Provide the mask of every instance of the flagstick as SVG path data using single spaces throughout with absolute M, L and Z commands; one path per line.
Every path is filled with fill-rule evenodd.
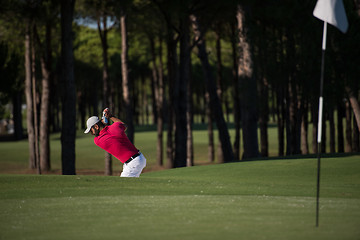
M 318 144 L 318 152 L 317 157 L 318 155 L 317 168 L 317 188 L 316 209 L 316 227 L 318 227 L 319 223 L 319 206 L 320 184 L 320 178 L 321 156 L 321 146 L 322 128 L 323 106 L 323 94 L 324 72 L 324 68 L 326 44 L 327 28 L 327 23 L 328 22 L 324 21 L 323 35 L 322 54 L 321 72 L 320 85 L 319 109 L 318 122 L 318 136 L 317 140 Z

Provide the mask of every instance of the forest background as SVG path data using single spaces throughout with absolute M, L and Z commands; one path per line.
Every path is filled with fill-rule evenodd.
M 36 169 L 40 173 L 49 171 L 51 167 L 49 134 L 61 131 L 62 174 L 75 174 L 75 147 L 76 129 L 84 129 L 87 117 L 93 115 L 99 115 L 104 107 L 109 107 L 113 113 L 128 124 L 128 136 L 135 144 L 134 125 L 155 125 L 157 129 L 157 165 L 170 168 L 194 165 L 192 129 L 195 123 L 207 124 L 209 146 L 208 150 L 209 162 L 214 162 L 216 147 L 218 163 L 269 156 L 269 142 L 268 129 L 270 123 L 276 126 L 278 139 L 270 139 L 278 142 L 278 156 L 316 153 L 318 146 L 316 142 L 319 87 L 321 56 L 322 22 L 311 15 L 317 1 L 219 1 L 185 0 L 181 1 L 149 0 L 123 1 L 80 0 L 76 1 L 3 0 L 0 9 L 0 73 L 1 77 L 0 100 L 0 119 L 14 119 L 14 139 L 18 140 L 27 137 L 29 144 L 29 168 Z M 359 138 L 360 112 L 359 108 L 360 70 L 360 0 L 345 0 L 344 4 L 349 23 L 349 30 L 345 35 L 333 27 L 328 28 L 328 46 L 325 58 L 324 119 L 323 142 L 329 142 L 329 152 L 359 152 L 360 147 Z M 111 155 L 105 155 L 105 174 L 112 175 Z M 234 126 L 235 132 L 234 139 L 230 139 L 228 125 Z M 219 133 L 219 146 L 214 145 L 214 129 Z M 322 144 L 322 152 L 326 151 L 326 145 Z M 7 107 L 9 102 L 12 107 L 10 113 Z

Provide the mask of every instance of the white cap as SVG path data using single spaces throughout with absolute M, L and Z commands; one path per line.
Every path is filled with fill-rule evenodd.
M 96 116 L 94 116 L 90 117 L 87 121 L 87 128 L 84 132 L 85 134 L 89 133 L 91 128 L 97 123 L 101 120 Z

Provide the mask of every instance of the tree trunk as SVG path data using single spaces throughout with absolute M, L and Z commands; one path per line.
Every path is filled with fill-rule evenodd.
M 153 90 L 153 95 L 154 121 L 157 127 L 157 165 L 162 167 L 163 163 L 163 78 L 162 71 L 163 73 L 161 55 L 162 57 L 161 44 L 160 47 L 160 65 L 158 70 L 156 63 L 156 55 L 154 38 L 151 36 L 149 36 L 150 46 L 153 65 L 152 67 L 153 77 L 153 82 L 152 86 Z
M 232 69 L 233 83 L 233 87 L 234 115 L 235 130 L 234 149 L 234 157 L 236 161 L 240 159 L 240 107 L 239 88 L 238 67 L 236 37 L 236 25 L 232 23 L 232 42 L 231 40 L 232 48 L 233 67 Z
M 192 124 L 193 120 L 192 111 L 192 85 L 191 78 L 189 75 L 189 79 L 187 83 L 187 94 L 186 105 L 187 110 L 186 114 L 187 130 L 187 144 L 186 142 L 187 149 L 186 166 L 189 167 L 194 165 L 194 158 L 193 143 Z M 190 49 L 189 51 L 189 59 L 188 63 L 189 65 L 188 67 L 190 72 L 191 66 Z
M 344 151 L 344 137 L 343 122 L 343 118 L 344 112 L 343 107 L 341 103 L 338 103 L 337 106 L 337 133 L 338 153 L 343 153 Z
M 179 74 L 179 78 L 176 78 L 174 93 L 175 117 L 176 124 L 175 135 L 175 167 L 182 167 L 186 166 L 187 152 L 187 94 L 187 86 L 189 81 L 190 75 L 190 59 L 189 36 L 189 22 L 186 16 L 180 20 L 180 51 Z
M 62 174 L 67 175 L 75 175 L 75 154 L 76 120 L 76 96 L 75 89 L 74 68 L 73 45 L 73 41 L 72 24 L 75 0 L 63 0 L 61 3 L 61 32 L 62 36 L 61 45 L 62 73 L 63 98 L 62 103 L 63 108 L 62 111 L 62 130 L 61 134 L 62 158 Z
M 219 27 L 218 26 L 218 31 L 215 32 L 216 42 L 216 64 L 217 68 L 216 69 L 216 75 L 217 91 L 220 101 L 223 102 L 223 95 L 222 97 L 223 89 L 223 85 L 222 70 L 223 72 L 221 49 L 221 39 L 219 31 Z
M 215 32 L 216 38 L 216 60 L 217 58 L 216 64 L 217 68 L 216 69 L 216 81 L 218 98 L 219 98 L 221 104 L 223 101 L 223 88 L 222 69 L 221 50 L 221 40 L 219 30 L 219 28 L 217 32 Z M 217 150 L 218 162 L 220 163 L 224 163 L 224 156 L 222 152 L 221 142 L 220 138 L 219 140 Z
M 295 124 L 295 154 L 301 154 L 301 132 L 302 118 L 304 110 L 304 97 L 300 95 L 300 88 L 299 84 L 296 84 L 297 94 L 296 105 Z
M 103 68 L 103 74 L 102 78 L 103 84 L 103 107 L 109 107 L 111 110 L 112 108 L 110 105 L 110 99 L 111 99 L 109 87 L 109 77 L 108 58 L 108 54 L 107 33 L 108 29 L 107 28 L 107 16 L 102 16 L 102 30 L 101 27 L 100 18 L 97 19 L 98 30 L 101 41 L 102 46 Z M 105 165 L 105 169 L 104 174 L 108 176 L 111 176 L 113 171 L 112 170 L 112 155 L 105 151 L 104 156 Z
M 214 140 L 213 121 L 212 116 L 214 115 L 211 113 L 210 98 L 209 93 L 206 89 L 205 91 L 205 102 L 206 107 L 205 112 L 206 110 L 206 115 L 208 126 L 208 156 L 209 162 L 214 162 L 215 160 L 215 153 Z
M 295 46 L 294 40 L 292 34 L 287 32 L 286 37 L 288 38 L 286 46 L 286 50 L 287 52 L 286 57 L 286 61 L 289 66 L 287 68 L 289 69 L 287 75 L 287 86 L 286 107 L 287 111 L 286 124 L 286 137 L 287 147 L 286 154 L 289 155 L 297 154 L 296 136 L 296 124 L 297 102 L 297 90 L 295 86 L 295 82 L 292 64 L 293 64 L 293 58 L 295 54 L 294 44 Z
M 259 91 L 259 96 L 261 104 L 260 109 L 260 115 L 259 122 L 260 132 L 261 152 L 262 157 L 268 157 L 268 127 L 267 127 L 269 111 L 268 101 L 269 99 L 268 89 L 268 85 L 267 81 L 263 76 L 262 78 L 262 83 L 260 84 Z
M 146 84 L 146 80 L 142 73 L 141 75 L 141 86 L 138 87 L 139 94 L 135 94 L 132 96 L 141 96 L 139 111 L 138 116 L 138 120 L 134 120 L 137 122 L 142 122 L 142 124 L 149 124 L 149 110 L 147 96 Z M 153 75 L 151 78 L 151 92 L 152 92 L 151 96 L 153 113 L 152 116 L 153 124 L 157 124 L 157 110 L 156 101 L 155 85 L 158 77 L 156 76 L 157 74 L 153 66 L 152 73 L 153 71 Z M 136 115 L 134 119 L 137 119 Z M 133 90 L 136 91 L 136 89 Z
M 353 135 L 352 144 L 352 148 L 354 152 L 359 152 L 360 148 L 358 147 L 360 147 L 359 142 L 359 129 L 356 123 L 356 119 L 354 118 L 356 118 L 354 115 L 353 120 Z
M 356 97 L 353 91 L 350 87 L 346 86 L 345 89 L 348 95 L 350 103 L 354 113 L 356 121 L 359 130 L 360 128 L 360 107 Z
M 121 12 L 120 22 L 121 28 L 121 44 L 122 42 L 121 48 L 122 50 L 121 55 L 122 75 L 123 97 L 125 107 L 126 117 L 126 123 L 128 127 L 127 130 L 127 135 L 130 141 L 134 143 L 134 132 L 133 115 L 131 103 L 130 88 L 130 83 L 128 71 L 128 47 L 127 32 L 127 28 L 126 23 L 127 19 L 126 15 L 125 10 L 122 9 Z
M 164 116 L 163 112 L 164 106 L 164 74 L 162 56 L 162 40 L 160 37 L 159 56 L 159 64 L 158 77 L 159 77 L 158 81 L 158 85 L 157 90 L 158 88 L 157 101 L 157 107 L 158 111 L 157 116 L 157 137 L 158 141 L 157 146 L 157 159 L 158 165 L 162 166 L 163 164 L 163 134 Z
M 318 151 L 317 134 L 318 129 L 318 108 L 316 106 L 315 101 L 314 101 L 311 107 L 312 113 L 312 123 L 313 127 L 312 132 L 312 151 L 313 153 L 317 153 Z
M 52 63 L 51 58 L 51 24 L 48 22 L 46 25 L 46 40 L 42 56 L 40 62 L 41 62 L 42 78 L 42 91 L 41 100 L 40 123 L 40 166 L 42 171 L 50 171 L 50 155 L 49 132 L 49 121 L 50 99 L 50 87 L 51 67 Z
M 351 121 L 351 112 L 350 105 L 349 101 L 346 101 L 345 106 L 346 121 L 345 138 L 345 152 L 352 152 L 352 146 Z
M 335 128 L 334 115 L 334 111 L 332 107 L 329 110 L 329 120 L 330 140 L 330 153 L 334 153 L 336 152 L 335 145 Z
M 107 30 L 108 32 L 107 25 L 107 16 L 102 16 L 102 24 L 99 16 L 97 20 L 98 32 L 100 37 L 102 49 L 102 53 L 103 67 L 102 72 L 103 92 L 103 107 L 110 107 L 107 105 L 111 102 L 109 100 L 110 98 L 109 93 L 110 95 L 109 86 L 109 79 L 108 58 L 108 53 L 107 34 Z
M 230 162 L 234 161 L 234 157 L 231 144 L 228 129 L 224 117 L 220 101 L 218 97 L 217 92 L 215 80 L 212 74 L 211 67 L 209 63 L 208 56 L 206 50 L 206 46 L 205 41 L 203 38 L 204 34 L 201 29 L 197 18 L 195 15 L 191 15 L 192 25 L 195 37 L 196 44 L 198 48 L 198 56 L 201 62 L 205 78 L 206 85 L 209 93 L 210 99 L 210 104 L 212 109 L 212 113 L 215 119 L 218 128 L 221 144 L 225 162 Z
M 306 103 L 304 107 L 303 116 L 302 114 L 301 131 L 301 153 L 304 154 L 309 154 L 308 137 L 308 104 Z
M 176 40 L 174 40 L 174 35 L 169 22 L 168 22 L 167 39 L 167 59 L 168 81 L 168 95 L 169 93 L 168 99 L 168 103 L 167 136 L 167 168 L 174 168 L 174 148 L 173 139 L 174 117 L 174 84 L 175 80 L 178 76 L 176 68 L 177 68 L 177 63 Z
M 326 117 L 325 118 L 326 114 L 324 111 L 324 116 L 322 122 L 322 128 L 321 145 L 321 153 L 326 153 L 326 148 L 327 140 L 326 142 L 327 136 L 327 132 Z
M 29 169 L 36 169 L 35 144 L 35 137 L 34 128 L 33 115 L 32 88 L 32 83 L 31 56 L 31 43 L 30 24 L 28 21 L 26 24 L 25 39 L 25 43 L 24 41 L 25 47 L 25 91 L 27 110 L 27 129 L 29 148 Z
M 31 66 L 32 75 L 31 73 L 32 79 L 32 86 L 33 108 L 34 124 L 34 128 L 35 148 L 35 154 L 37 173 L 41 174 L 40 160 L 39 151 L 39 131 L 38 110 L 38 95 L 37 91 L 36 74 L 36 66 L 35 45 L 35 41 L 32 41 L 32 59 L 31 63 L 32 67 Z M 33 26 L 33 30 L 34 40 L 35 38 L 35 23 Z
M 241 115 L 243 134 L 243 140 L 244 150 L 243 157 L 244 159 L 258 157 L 259 155 L 258 145 L 257 128 L 257 91 L 256 80 L 253 75 L 253 66 L 250 47 L 247 37 L 247 30 L 245 26 L 245 13 L 242 7 L 238 3 L 237 8 L 238 34 L 239 44 L 238 42 L 239 49 L 238 76 L 240 80 L 241 94 L 240 92 L 241 102 Z
M 157 125 L 158 106 L 157 108 L 159 90 L 158 89 L 158 77 L 156 61 L 155 45 L 154 38 L 153 36 L 149 36 L 150 47 L 152 66 L 151 88 L 153 115 L 152 113 L 153 119 L 153 123 Z M 146 97 L 147 93 L 144 89 L 142 96 L 143 96 L 143 105 L 145 105 L 144 102 L 145 100 L 147 104 Z M 144 85 L 145 85 L 145 78 L 142 78 L 142 85 L 140 88 L 141 90 Z M 142 122 L 145 123 L 145 121 Z
M 277 106 L 278 132 L 278 155 L 280 156 L 284 156 L 284 128 L 285 124 L 284 122 L 285 112 L 283 91 L 282 87 L 278 87 L 277 90 Z

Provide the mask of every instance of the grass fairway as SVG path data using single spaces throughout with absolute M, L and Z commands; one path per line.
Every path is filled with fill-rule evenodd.
M 320 227 L 315 228 L 316 159 L 270 160 L 203 166 L 146 173 L 138 179 L 128 179 L 116 177 L 92 176 L 68 176 L 48 175 L 44 176 L 24 175 L 0 175 L 0 239 L 180 239 L 307 239 L 360 239 L 360 156 L 322 159 Z

